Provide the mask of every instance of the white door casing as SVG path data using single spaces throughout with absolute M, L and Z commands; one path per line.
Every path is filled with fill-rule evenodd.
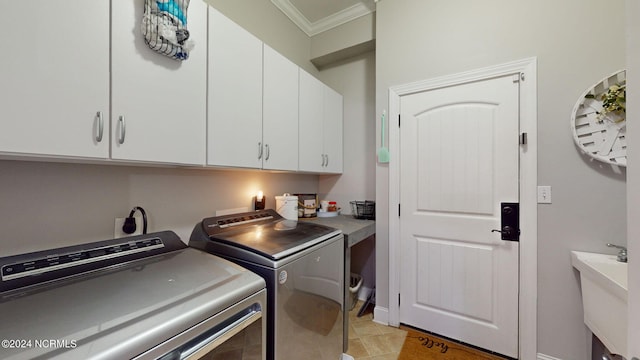
M 402 97 L 400 102 L 401 118 L 400 202 L 402 206 L 400 229 L 402 265 L 400 319 L 402 323 L 430 331 L 506 355 L 517 358 L 518 338 L 518 242 L 502 241 L 499 234 L 490 230 L 501 228 L 501 202 L 518 202 L 518 98 L 519 74 L 422 92 Z
M 518 311 L 517 335 L 519 344 L 517 357 L 521 359 L 536 359 L 536 305 L 537 261 L 536 250 L 537 246 L 536 211 L 536 171 L 536 59 L 532 58 L 519 61 L 394 87 L 390 88 L 389 105 L 390 119 L 396 119 L 400 113 L 400 105 L 404 97 L 420 92 L 476 82 L 499 77 L 506 77 L 511 81 L 510 75 L 520 74 L 519 114 L 520 118 L 519 129 L 528 134 L 528 143 L 517 147 L 520 163 L 518 176 L 520 185 L 520 228 L 522 232 L 519 244 L 506 244 L 506 247 L 519 248 L 520 261 L 515 272 L 519 279 L 520 285 L 515 306 Z M 390 168 L 389 229 L 389 265 L 390 269 L 389 288 L 389 299 L 396 299 L 401 291 L 401 284 L 404 280 L 403 264 L 406 260 L 400 251 L 402 227 L 398 211 L 402 189 L 400 171 L 400 128 L 391 125 L 389 132 L 391 156 Z M 423 244 L 433 247 L 428 252 L 442 251 L 452 258 L 457 249 L 451 241 L 451 235 L 431 234 Z M 376 307 L 376 320 L 398 326 L 401 321 L 401 307 L 395 300 L 390 300 L 388 310 Z M 487 317 L 487 309 L 494 307 L 488 305 L 474 304 L 472 309 L 476 318 Z M 483 258 L 482 254 L 491 250 L 491 245 L 477 244 L 472 252 L 479 259 Z M 443 305 L 446 309 L 439 309 L 440 313 L 458 311 L 463 304 L 450 303 Z M 402 207 L 403 215 L 412 210 L 403 201 Z M 437 258 L 431 262 L 431 267 L 438 268 Z M 435 206 L 422 200 L 422 207 Z M 427 292 L 419 294 L 424 298 L 431 295 Z M 518 132 L 516 131 L 514 142 L 518 143 Z M 487 237 L 482 229 L 481 237 Z M 493 234 L 498 240 L 500 234 Z M 404 118 L 401 125 L 406 126 Z M 499 228 L 499 221 L 496 226 L 491 228 Z M 435 276 L 437 281 L 443 278 Z M 403 303 L 407 300 L 403 294 Z M 464 212 L 470 213 L 468 207 Z M 457 318 L 464 317 L 458 313 Z M 475 319 L 476 324 L 482 320 Z

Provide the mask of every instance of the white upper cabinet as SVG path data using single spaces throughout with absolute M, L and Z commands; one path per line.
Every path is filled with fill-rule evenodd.
M 208 109 L 208 138 L 207 165 L 253 168 L 261 168 L 265 151 L 262 139 L 262 99 L 263 47 L 260 40 L 210 6 L 209 11 L 209 34 Z
M 343 169 L 343 97 L 300 68 L 300 95 L 299 99 L 300 105 L 299 130 L 299 170 L 307 172 L 328 173 L 341 173 Z
M 145 0 L 118 1 L 102 0 L 52 0 L 48 1 L 13 1 L 0 15 L 6 29 L 17 29 L 0 37 L 0 45 L 6 50 L 0 74 L 0 126 L 0 155 L 22 157 L 96 159 L 125 162 L 200 165 L 325 173 L 342 173 L 342 97 L 244 29 L 201 0 L 190 0 L 187 13 L 187 27 L 194 46 L 186 61 L 178 61 L 152 50 L 145 42 L 141 30 Z
M 141 31 L 141 24 L 144 8 L 144 0 L 122 1 L 112 1 L 112 110 L 111 123 L 112 159 L 183 164 L 204 165 L 206 149 L 206 109 L 207 5 L 201 0 L 191 0 L 187 14 L 187 26 L 191 39 L 195 44 L 186 61 L 175 60 L 154 51 L 145 44 Z M 84 19 L 87 24 L 62 37 L 66 39 L 93 27 L 90 20 Z M 84 12 L 74 10 L 73 14 L 84 14 L 80 18 L 99 13 L 95 8 Z M 69 12 L 58 17 L 56 23 L 64 23 L 69 18 Z
M 323 108 L 323 113 L 324 117 L 323 122 L 324 126 L 323 137 L 323 148 L 326 156 L 325 163 L 324 172 L 331 173 L 343 173 L 343 96 L 332 89 L 325 85 L 324 87 Z
M 208 99 L 209 108 L 208 127 L 208 165 L 295 171 L 298 165 L 298 67 L 244 29 L 214 9 L 210 7 Z
M 323 98 L 324 86 L 319 80 L 300 68 L 299 76 L 299 171 L 322 172 L 324 168 L 325 159 L 323 145 Z
M 298 66 L 265 44 L 264 48 L 263 117 L 262 129 L 264 150 L 263 155 L 263 169 L 296 171 L 298 166 L 298 93 L 299 79 Z
M 0 20 L 6 32 L 0 38 L 0 45 L 3 49 L 2 66 L 0 70 L 0 127 L 0 153 L 27 154 L 64 157 L 108 158 L 109 151 L 109 0 L 50 0 L 46 1 L 17 1 L 7 2 L 0 13 Z

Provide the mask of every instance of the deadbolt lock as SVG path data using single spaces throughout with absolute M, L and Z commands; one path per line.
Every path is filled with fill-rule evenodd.
M 519 225 L 519 203 L 501 203 L 501 230 L 493 229 L 492 232 L 497 232 L 501 233 L 501 239 L 509 241 L 519 241 L 520 230 Z

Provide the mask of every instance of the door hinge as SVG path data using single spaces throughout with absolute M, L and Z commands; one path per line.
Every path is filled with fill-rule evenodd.
M 528 137 L 526 132 L 524 132 L 520 134 L 519 139 L 519 144 L 523 145 L 527 144 Z
M 513 82 L 514 83 L 518 83 L 522 81 L 525 81 L 525 77 L 524 73 L 517 73 L 519 74 L 514 74 L 512 78 Z

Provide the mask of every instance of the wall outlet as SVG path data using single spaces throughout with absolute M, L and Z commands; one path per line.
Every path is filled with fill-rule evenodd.
M 123 226 L 126 218 L 115 218 L 114 227 L 114 238 L 119 238 L 129 236 L 138 235 L 142 235 L 143 225 L 143 220 L 142 216 L 133 216 L 136 221 L 136 231 L 131 234 L 127 234 L 122 231 Z

